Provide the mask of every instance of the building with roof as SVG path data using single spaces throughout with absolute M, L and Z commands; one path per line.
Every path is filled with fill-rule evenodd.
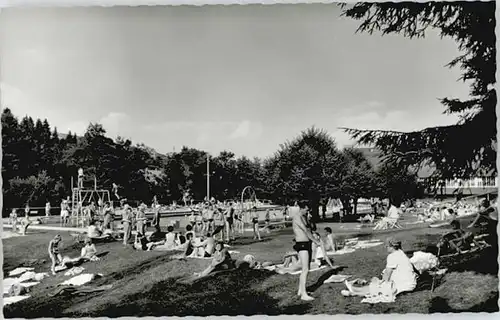
M 424 185 L 427 194 L 432 194 L 434 189 L 438 189 L 438 195 L 445 196 L 451 196 L 460 193 L 464 195 L 478 195 L 498 191 L 498 176 L 493 173 L 485 176 L 480 176 L 465 180 L 463 179 L 451 179 L 444 181 L 438 180 L 432 176 L 434 169 L 430 166 L 423 166 L 417 173 L 417 180 Z M 376 170 L 381 164 L 382 151 L 376 148 L 366 147 L 354 147 L 354 149 L 361 151 L 367 159 L 374 167 Z

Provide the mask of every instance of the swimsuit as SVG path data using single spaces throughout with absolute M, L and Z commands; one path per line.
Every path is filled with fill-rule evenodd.
M 299 254 L 300 251 L 308 251 L 309 255 L 309 262 L 311 262 L 312 258 L 312 241 L 306 241 L 302 242 L 296 242 L 292 249 L 296 250 Z

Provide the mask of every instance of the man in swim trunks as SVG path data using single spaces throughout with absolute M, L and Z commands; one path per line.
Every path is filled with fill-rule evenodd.
M 310 301 L 314 299 L 313 297 L 309 296 L 306 290 L 307 275 L 308 275 L 310 264 L 312 257 L 312 242 L 319 246 L 321 245 L 319 241 L 314 236 L 306 220 L 306 217 L 308 213 L 308 205 L 302 201 L 298 208 L 293 206 L 290 211 L 292 219 L 292 224 L 296 242 L 293 248 L 298 252 L 302 267 L 302 271 L 299 280 L 298 294 L 303 301 Z

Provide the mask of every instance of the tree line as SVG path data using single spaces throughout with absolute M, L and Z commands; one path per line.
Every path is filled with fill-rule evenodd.
M 76 180 L 77 170 L 83 168 L 88 179 L 84 182 L 87 188 L 93 188 L 93 176 L 97 179 L 98 187 L 111 191 L 113 183 L 119 186 L 119 195 L 131 201 L 142 201 L 149 203 L 154 196 L 162 203 L 181 202 L 184 194 L 188 192 L 193 200 L 202 200 L 206 195 L 206 173 L 207 155 L 210 159 L 210 195 L 219 200 L 240 199 L 242 190 L 247 186 L 252 186 L 259 199 L 267 199 L 280 204 L 291 203 L 297 200 L 307 199 L 316 206 L 332 197 L 341 199 L 345 205 L 362 197 L 396 197 L 403 200 L 414 197 L 417 191 L 416 177 L 401 169 L 384 164 L 377 168 L 357 149 L 349 148 L 342 150 L 338 148 L 333 138 L 326 132 L 313 127 L 306 130 L 290 141 L 285 142 L 274 154 L 264 159 L 257 158 L 237 157 L 231 151 L 222 151 L 217 156 L 209 155 L 204 151 L 184 146 L 179 152 L 161 154 L 143 144 L 134 144 L 128 139 L 118 137 L 114 140 L 106 136 L 106 131 L 101 124 L 90 123 L 82 138 L 73 133 L 61 134 L 45 120 L 36 119 L 26 116 L 20 120 L 6 107 L 2 112 L 3 182 L 4 208 L 21 207 L 28 203 L 31 207 L 43 206 L 47 200 L 56 205 L 64 198 L 71 195 L 71 176 Z

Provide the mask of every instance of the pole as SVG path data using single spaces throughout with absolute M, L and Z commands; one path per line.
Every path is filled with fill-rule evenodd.
M 209 171 L 210 169 L 209 160 L 209 156 L 207 153 L 207 201 L 210 201 L 210 175 Z

